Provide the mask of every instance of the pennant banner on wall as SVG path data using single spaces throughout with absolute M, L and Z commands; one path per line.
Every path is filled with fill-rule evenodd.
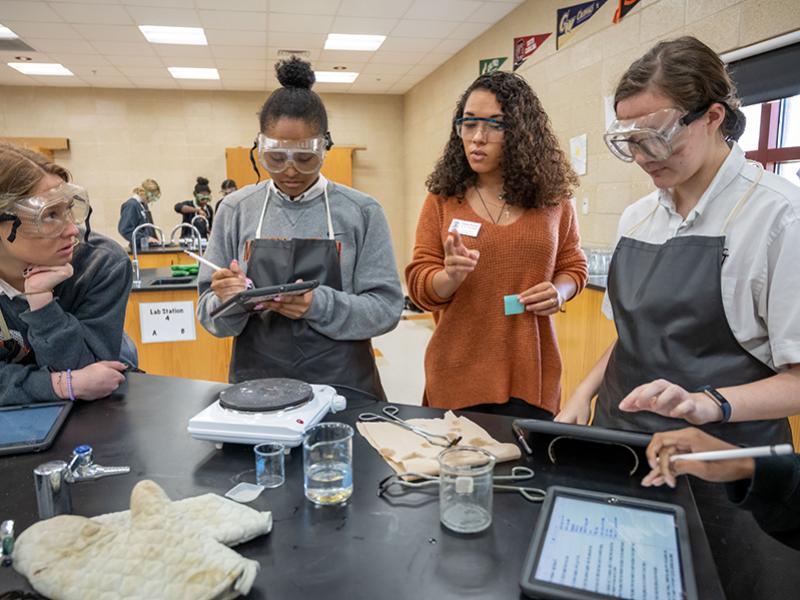
M 557 35 L 556 46 L 558 50 L 574 38 L 577 28 L 584 24 L 597 14 L 601 7 L 606 4 L 607 0 L 594 0 L 563 8 L 557 10 Z
M 514 55 L 513 70 L 516 71 L 525 61 L 529 57 L 544 43 L 544 41 L 553 34 L 550 33 L 516 37 L 513 44 L 514 50 Z
M 508 57 L 497 57 L 495 58 L 483 59 L 479 61 L 479 75 L 488 74 L 498 70 L 504 64 Z
M 618 5 L 615 13 L 613 19 L 613 23 L 619 23 L 641 0 L 618 0 Z

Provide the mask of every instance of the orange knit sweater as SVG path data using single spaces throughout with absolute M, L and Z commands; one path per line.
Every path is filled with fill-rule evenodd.
M 505 316 L 503 296 L 517 294 L 543 281 L 552 281 L 557 274 L 567 274 L 575 280 L 580 292 L 588 280 L 586 260 L 581 249 L 575 213 L 570 202 L 565 201 L 556 206 L 526 210 L 518 220 L 508 225 L 496 225 L 480 218 L 465 200 L 428 194 L 418 222 L 413 258 L 405 270 L 409 295 L 416 304 L 432 312 L 437 325 L 425 355 L 425 403 L 433 407 L 455 409 L 486 403 L 501 404 L 513 396 L 556 414 L 559 406 L 561 362 L 552 320 L 529 313 Z M 482 223 L 477 237 L 462 236 L 465 246 L 480 250 L 478 265 L 449 300 L 442 299 L 432 290 L 433 275 L 443 268 L 444 244 L 453 218 Z

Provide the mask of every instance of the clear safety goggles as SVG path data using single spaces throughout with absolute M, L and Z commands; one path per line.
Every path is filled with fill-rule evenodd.
M 497 142 L 502 141 L 506 125 L 501 121 L 493 119 L 473 117 L 463 117 L 455 120 L 454 126 L 456 134 L 465 141 L 472 141 L 479 132 L 483 140 L 487 142 Z
M 149 203 L 152 203 L 157 201 L 160 199 L 161 195 L 160 191 L 145 191 L 143 199 Z
M 665 160 L 681 146 L 681 134 L 686 127 L 706 113 L 709 107 L 687 113 L 675 108 L 664 109 L 632 119 L 615 120 L 604 135 L 604 141 L 613 154 L 618 158 L 627 162 L 633 161 L 635 153 L 639 152 L 650 160 L 660 161 Z
M 70 223 L 77 225 L 86 222 L 91 212 L 88 193 L 85 188 L 66 182 L 43 193 L 27 197 L 17 201 L 13 204 L 8 213 L 0 215 L 0 220 L 14 222 L 8 241 L 13 241 L 18 231 L 27 237 L 58 238 Z
M 313 174 L 319 171 L 323 162 L 328 142 L 326 138 L 322 136 L 300 140 L 280 140 L 267 137 L 263 134 L 259 134 L 257 140 L 257 150 L 260 162 L 269 173 L 280 173 L 286 170 L 290 164 L 299 172 L 303 174 Z

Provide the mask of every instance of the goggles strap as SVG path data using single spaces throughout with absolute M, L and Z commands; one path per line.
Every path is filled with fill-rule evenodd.
M 15 241 L 17 230 L 21 225 L 21 221 L 17 215 L 7 214 L 9 213 L 0 215 L 0 222 L 10 221 L 13 223 L 12 228 L 9 235 L 7 239 L 10 243 Z
M 88 239 L 91 232 L 90 218 L 94 209 L 89 204 L 89 208 L 85 223 L 86 233 L 85 231 L 84 241 L 88 243 Z
M 258 137 L 256 137 L 252 146 L 249 153 L 249 157 L 251 165 L 257 176 L 257 181 L 256 183 L 260 182 L 260 172 L 258 168 L 254 157 L 254 153 L 258 147 Z

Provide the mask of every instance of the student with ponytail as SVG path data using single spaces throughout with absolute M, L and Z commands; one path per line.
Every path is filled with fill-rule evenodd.
M 679 429 L 691 423 L 731 443 L 751 445 L 792 441 L 787 416 L 800 413 L 800 277 L 800 188 L 747 160 L 737 142 L 745 123 L 733 85 L 719 56 L 694 37 L 684 37 L 659 43 L 631 65 L 618 84 L 615 96 L 616 118 L 604 137 L 609 148 L 617 158 L 635 163 L 651 177 L 657 189 L 628 207 L 621 216 L 617 244 L 610 268 L 604 313 L 615 321 L 618 337 L 570 398 L 556 420 L 583 424 L 589 420 L 591 399 L 597 395 L 594 425 L 632 430 L 655 431 Z
M 235 336 L 229 379 L 234 382 L 266 377 L 291 377 L 308 382 L 334 385 L 348 397 L 354 393 L 383 400 L 384 396 L 369 339 L 395 328 L 404 305 L 388 225 L 379 202 L 359 191 L 327 180 L 320 172 L 326 151 L 332 146 L 326 109 L 320 97 L 311 90 L 315 77 L 310 64 L 295 57 L 276 64 L 278 80 L 283 86 L 271 94 L 260 111 L 255 151 L 271 178 L 231 193 L 219 207 L 206 255 L 212 263 L 229 267 L 213 273 L 203 265 L 199 274 L 200 301 L 197 309 L 200 321 L 214 336 Z M 210 316 L 216 307 L 246 287 L 248 277 L 258 287 L 310 280 L 319 280 L 319 287 L 300 296 L 285 296 L 264 303 L 262 313 Z

